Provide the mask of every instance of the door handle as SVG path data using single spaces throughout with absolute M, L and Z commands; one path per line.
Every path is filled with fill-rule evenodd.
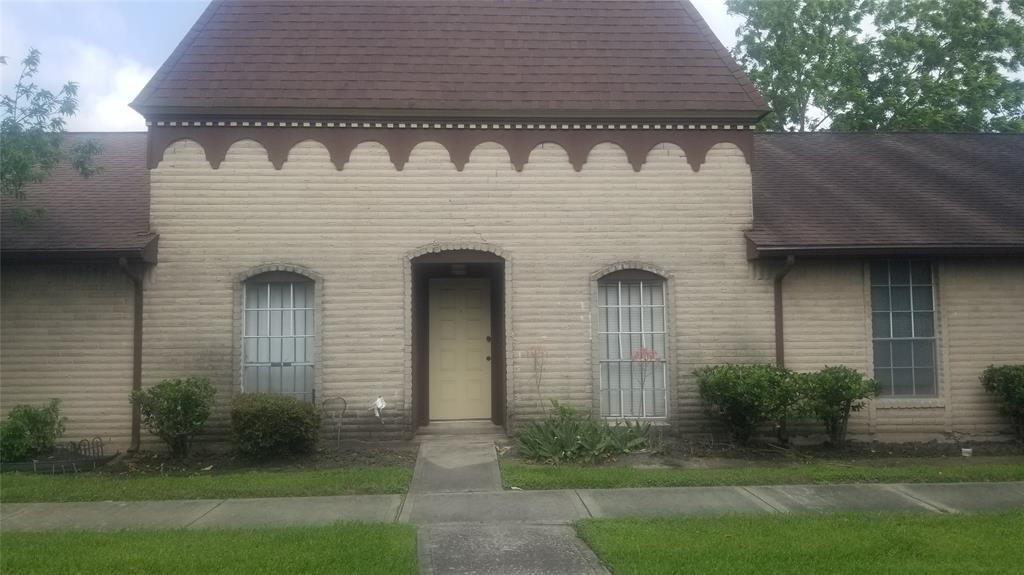
M 489 356 L 486 356 L 486 360 L 489 361 L 491 361 L 491 356 L 487 355 Z
M 486 340 L 487 342 L 491 342 L 492 341 L 492 337 L 488 335 L 487 337 L 486 335 Z

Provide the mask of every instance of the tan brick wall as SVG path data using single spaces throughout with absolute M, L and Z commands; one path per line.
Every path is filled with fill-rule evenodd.
M 991 364 L 999 365 L 1013 363 L 1024 364 L 1024 259 L 1010 260 L 971 261 L 959 260 L 944 262 L 940 269 L 940 303 L 943 313 L 943 328 L 946 334 L 944 348 L 948 355 L 947 380 L 952 391 L 947 396 L 951 410 L 950 419 L 954 430 L 964 433 L 985 434 L 1010 432 L 1006 419 L 999 415 L 994 400 L 983 391 L 978 379 L 984 368 Z
M 477 147 L 463 173 L 455 170 L 444 147 L 430 143 L 419 145 L 402 171 L 395 171 L 383 147 L 372 142 L 358 146 L 341 172 L 335 169 L 321 145 L 309 141 L 296 146 L 281 171 L 274 170 L 259 143 L 236 142 L 218 170 L 210 169 L 198 144 L 184 141 L 169 146 L 159 167 L 152 171 L 152 225 L 161 236 L 160 259 L 146 288 L 145 384 L 173 375 L 208 375 L 221 387 L 222 407 L 237 383 L 232 354 L 238 334 L 232 320 L 237 275 L 258 265 L 281 262 L 299 265 L 322 275 L 322 392 L 343 394 L 361 417 L 366 417 L 366 405 L 381 392 L 398 426 L 409 409 L 407 256 L 426 244 L 492 246 L 509 260 L 509 405 L 519 416 L 532 416 L 538 403 L 527 350 L 540 345 L 547 353 L 542 395 L 583 407 L 594 405 L 591 359 L 591 273 L 621 261 L 643 261 L 671 274 L 672 366 L 679 394 L 671 416 L 696 430 L 701 419 L 690 371 L 704 363 L 766 361 L 773 359 L 771 282 L 746 261 L 743 233 L 752 223 L 750 171 L 740 150 L 726 143 L 713 149 L 699 172 L 693 172 L 675 145 L 657 146 L 640 173 L 634 172 L 620 149 L 610 143 L 596 147 L 581 172 L 574 172 L 562 148 L 550 144 L 535 149 L 523 172 L 514 171 L 503 148 L 493 143 Z
M 108 453 L 128 448 L 130 440 L 130 394 L 132 375 L 133 292 L 130 281 L 114 266 L 5 265 L 2 271 L 2 303 L 0 311 L 0 411 L 4 415 L 17 404 L 43 405 L 51 398 L 60 398 L 67 421 L 65 441 L 101 437 L 108 446 Z
M 947 260 L 935 262 L 939 364 L 939 397 L 932 399 L 879 399 L 851 420 L 851 434 L 887 441 L 951 438 L 955 434 L 981 436 L 1005 433 L 1009 430 L 991 398 L 986 395 L 977 379 L 987 364 L 1024 363 L 1024 260 Z M 785 279 L 784 293 L 786 356 L 787 366 L 799 370 L 816 370 L 827 364 L 844 364 L 870 374 L 872 370 L 870 326 L 870 293 L 867 286 L 865 261 L 853 260 L 843 262 L 800 261 Z

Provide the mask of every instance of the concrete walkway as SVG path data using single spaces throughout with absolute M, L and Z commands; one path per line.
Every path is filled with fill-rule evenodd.
M 422 574 L 539 574 L 548 573 L 594 575 L 607 573 L 591 550 L 579 539 L 568 522 L 586 515 L 582 505 L 567 492 L 570 506 L 562 505 L 556 492 L 533 494 L 529 497 L 508 497 L 524 493 L 503 492 L 493 435 L 442 435 L 422 437 L 410 491 L 397 520 L 418 524 L 418 548 L 420 569 Z
M 0 506 L 0 528 L 4 531 L 42 531 L 66 529 L 97 530 L 256 527 L 323 525 L 341 521 L 400 522 L 424 526 L 462 524 L 509 524 L 566 525 L 583 518 L 706 516 L 737 514 L 863 511 L 912 511 L 942 513 L 963 513 L 1024 509 L 1024 482 L 992 483 L 804 485 L 742 487 L 703 487 L 414 494 L 206 500 L 51 503 L 7 503 Z
M 423 441 L 409 495 L 382 495 L 214 500 L 3 504 L 0 508 L 0 528 L 4 531 L 92 530 L 253 527 L 323 525 L 345 520 L 412 523 L 418 526 L 420 562 L 423 573 L 533 573 L 596 574 L 605 572 L 592 552 L 576 538 L 571 523 L 581 518 L 598 518 L 854 511 L 911 511 L 931 513 L 971 512 L 1024 509 L 1024 482 L 991 483 L 810 485 L 532 491 L 503 491 L 492 441 L 477 438 L 443 436 Z

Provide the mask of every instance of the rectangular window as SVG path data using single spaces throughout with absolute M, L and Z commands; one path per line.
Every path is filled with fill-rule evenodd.
M 598 335 L 600 367 L 600 407 L 602 417 L 665 417 L 667 404 L 666 315 L 664 283 L 660 281 L 629 281 L 599 282 L 599 326 Z
M 314 327 L 313 282 L 260 282 L 245 284 L 243 348 L 243 392 L 291 395 L 306 401 L 313 401 Z
M 919 260 L 880 260 L 871 263 L 872 337 L 873 341 L 874 375 L 881 385 L 880 394 L 885 397 L 912 396 L 934 397 L 937 393 L 934 293 L 931 262 Z

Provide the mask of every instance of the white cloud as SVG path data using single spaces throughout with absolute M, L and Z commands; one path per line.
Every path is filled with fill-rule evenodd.
M 69 131 L 142 131 L 146 129 L 143 117 L 128 106 L 156 70 L 132 58 L 118 55 L 96 45 L 65 36 L 33 35 L 31 42 L 14 22 L 6 22 L 1 51 L 8 56 L 8 65 L 1 67 L 3 91 L 8 94 L 21 69 L 20 61 L 32 45 L 42 50 L 42 60 L 35 82 L 44 88 L 56 91 L 67 81 L 78 82 L 79 109 L 75 116 L 67 121 Z
M 65 71 L 66 76 L 79 82 L 79 112 L 67 123 L 70 131 L 142 131 L 146 130 L 144 119 L 128 105 L 142 89 L 155 71 L 130 58 L 120 57 L 94 45 L 75 43 L 74 56 L 71 63 L 72 68 Z

